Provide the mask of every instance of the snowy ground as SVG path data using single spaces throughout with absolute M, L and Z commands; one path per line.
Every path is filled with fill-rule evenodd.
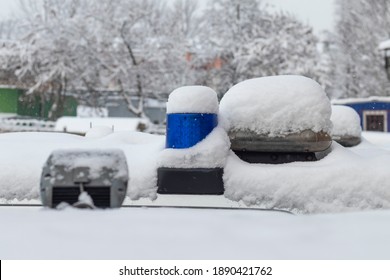
M 92 138 L 52 133 L 13 133 L 0 135 L 0 203 L 39 203 L 38 186 L 42 166 L 53 149 L 65 148 L 118 148 L 124 150 L 129 164 L 130 182 L 126 204 L 151 205 L 211 206 L 243 209 L 220 210 L 216 209 L 126 208 L 115 210 L 96 211 L 68 209 L 64 211 L 49 210 L 40 207 L 0 206 L 0 259 L 390 259 L 389 197 L 390 193 L 388 169 L 390 165 L 390 135 L 379 133 L 363 133 L 364 141 L 358 147 L 347 149 L 335 144 L 332 154 L 318 163 L 298 163 L 282 165 L 277 167 L 260 165 L 248 166 L 230 155 L 227 165 L 237 164 L 242 168 L 253 171 L 258 177 L 278 174 L 279 180 L 274 179 L 277 189 L 273 190 L 264 183 L 260 187 L 242 184 L 245 193 L 254 192 L 255 201 L 267 190 L 274 193 L 276 198 L 272 203 L 284 203 L 284 208 L 299 213 L 318 213 L 314 215 L 292 215 L 280 212 L 267 212 L 245 209 L 249 201 L 232 201 L 239 196 L 227 185 L 228 197 L 159 197 L 156 201 L 156 183 L 155 170 L 165 137 L 123 132 L 110 134 L 100 138 Z M 329 181 L 322 181 L 320 176 L 315 180 L 316 184 L 301 184 L 304 169 L 311 175 L 324 171 Z M 240 174 L 245 177 L 248 171 L 242 170 L 230 178 L 236 178 Z M 256 206 L 272 206 L 269 200 Z M 339 189 L 343 182 L 345 189 Z M 293 177 L 292 171 L 298 172 Z M 383 204 L 378 204 L 380 198 Z

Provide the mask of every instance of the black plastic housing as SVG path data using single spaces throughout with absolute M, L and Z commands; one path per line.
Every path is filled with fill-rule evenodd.
M 158 168 L 158 194 L 165 194 L 188 195 L 220 195 L 224 194 L 223 173 L 223 168 L 191 168 L 187 169 L 177 168 Z

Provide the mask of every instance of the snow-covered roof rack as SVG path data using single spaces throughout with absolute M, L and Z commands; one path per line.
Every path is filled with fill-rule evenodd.
M 390 103 L 390 97 L 388 96 L 369 96 L 371 97 L 359 98 L 353 98 L 339 99 L 335 99 L 330 102 L 334 105 L 343 105 L 355 103 L 377 102 L 383 102 Z

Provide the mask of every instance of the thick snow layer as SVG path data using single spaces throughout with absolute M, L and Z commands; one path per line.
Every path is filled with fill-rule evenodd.
M 334 105 L 332 107 L 332 113 L 331 120 L 333 124 L 332 135 L 337 136 L 348 136 L 361 137 L 361 133 L 362 131 L 360 123 L 360 118 L 356 111 L 350 107 L 346 106 Z
M 390 152 L 378 149 L 371 145 L 370 152 L 362 155 L 333 142 L 331 154 L 317 162 L 299 162 L 280 165 L 254 164 L 245 163 L 232 153 L 228 160 L 225 170 L 224 180 L 226 189 L 225 196 L 230 199 L 238 201 L 240 200 L 249 205 L 256 204 L 265 208 L 288 209 L 296 213 L 315 213 L 353 211 L 368 209 L 390 209 L 390 174 L 388 170 L 390 163 Z
M 365 144 L 366 145 L 361 145 L 355 148 L 358 149 L 362 147 L 366 148 L 368 145 L 367 146 L 367 141 L 370 143 L 369 148 L 372 148 L 372 144 L 373 145 L 382 149 L 389 150 L 390 152 L 390 133 L 377 132 L 367 131 L 362 131 L 362 136 L 367 140 Z
M 42 168 L 50 155 L 54 150 L 65 149 L 119 149 L 123 150 L 126 156 L 130 178 L 128 188 L 128 197 L 135 199 L 142 197 L 156 198 L 156 194 L 157 176 L 156 171 L 157 155 L 164 147 L 165 137 L 135 132 L 117 132 L 102 138 L 96 139 L 60 133 L 14 133 L 0 134 L 0 152 L 1 156 L 0 165 L 0 198 L 7 200 L 39 199 L 39 185 Z
M 292 75 L 290 76 L 277 76 L 258 78 L 245 81 L 233 86 L 223 97 L 220 104 L 220 113 L 227 119 L 230 129 L 235 130 L 248 129 L 257 133 L 272 136 L 282 136 L 291 133 L 299 132 L 310 129 L 316 132 L 323 131 L 329 133 L 332 127 L 330 119 L 331 113 L 331 105 L 325 93 L 319 84 L 313 80 L 305 77 Z
M 160 153 L 158 165 L 161 167 L 176 168 L 212 168 L 219 167 L 224 168 L 230 148 L 230 140 L 225 130 L 221 127 L 217 127 L 204 139 L 193 147 L 186 149 L 165 149 Z
M 193 164 L 188 158 L 195 158 L 207 166 L 216 152 L 222 154 L 213 163 L 222 167 L 223 160 L 227 159 L 224 178 L 227 199 L 237 201 L 237 205 L 244 203 L 251 207 L 262 207 L 286 209 L 298 213 L 316 213 L 352 211 L 374 209 L 390 209 L 390 173 L 388 169 L 390 162 L 390 134 L 382 133 L 363 133 L 373 144 L 364 139 L 359 146 L 349 149 L 334 143 L 330 154 L 319 162 L 299 162 L 280 165 L 250 164 L 241 161 L 232 152 L 228 152 L 227 158 L 223 157 L 228 148 L 226 135 L 221 128 L 217 128 L 208 138 L 193 149 L 188 149 L 188 154 L 171 154 L 171 151 L 164 151 L 165 137 L 132 132 L 116 132 L 105 137 L 96 139 L 58 133 L 9 133 L 0 135 L 0 203 L 9 203 L 39 201 L 39 183 L 43 165 L 53 150 L 64 149 L 122 149 L 126 155 L 130 177 L 128 188 L 128 201 L 142 198 L 157 199 L 157 167 L 164 163 L 170 166 L 184 166 Z M 158 200 L 152 204 L 158 206 Z M 167 155 L 165 159 L 160 156 Z
M 81 193 L 78 198 L 78 202 L 81 203 L 93 206 L 94 204 L 92 197 L 86 192 L 85 191 Z
M 218 100 L 216 92 L 212 89 L 204 86 L 185 86 L 187 87 L 182 87 L 175 90 L 169 95 L 167 106 L 167 114 L 178 113 L 209 113 L 218 114 L 219 108 Z
M 296 216 L 281 213 L 246 210 L 131 208 L 116 210 L 87 210 L 67 209 L 63 211 L 50 210 L 40 208 L 0 207 L 0 259 L 137 259 L 253 259 L 257 260 L 262 259 L 381 259 L 388 260 L 390 256 L 390 211 L 381 211 L 360 213 Z
M 78 133 L 83 134 L 87 132 L 92 128 L 98 126 L 106 126 L 111 127 L 115 131 L 137 131 L 139 125 L 143 123 L 147 123 L 147 120 L 142 119 L 138 118 L 90 118 L 68 117 L 62 117 L 57 120 L 55 127 L 55 131 L 62 132 Z
M 386 40 L 386 41 L 381 42 L 379 46 L 380 51 L 381 50 L 390 49 L 390 40 Z

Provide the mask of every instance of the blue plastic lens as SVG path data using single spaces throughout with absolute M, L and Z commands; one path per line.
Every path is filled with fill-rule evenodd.
M 218 124 L 218 116 L 214 114 L 186 113 L 179 114 L 167 114 L 167 127 L 166 144 L 166 148 L 181 149 L 189 148 L 195 145 L 204 139 Z

